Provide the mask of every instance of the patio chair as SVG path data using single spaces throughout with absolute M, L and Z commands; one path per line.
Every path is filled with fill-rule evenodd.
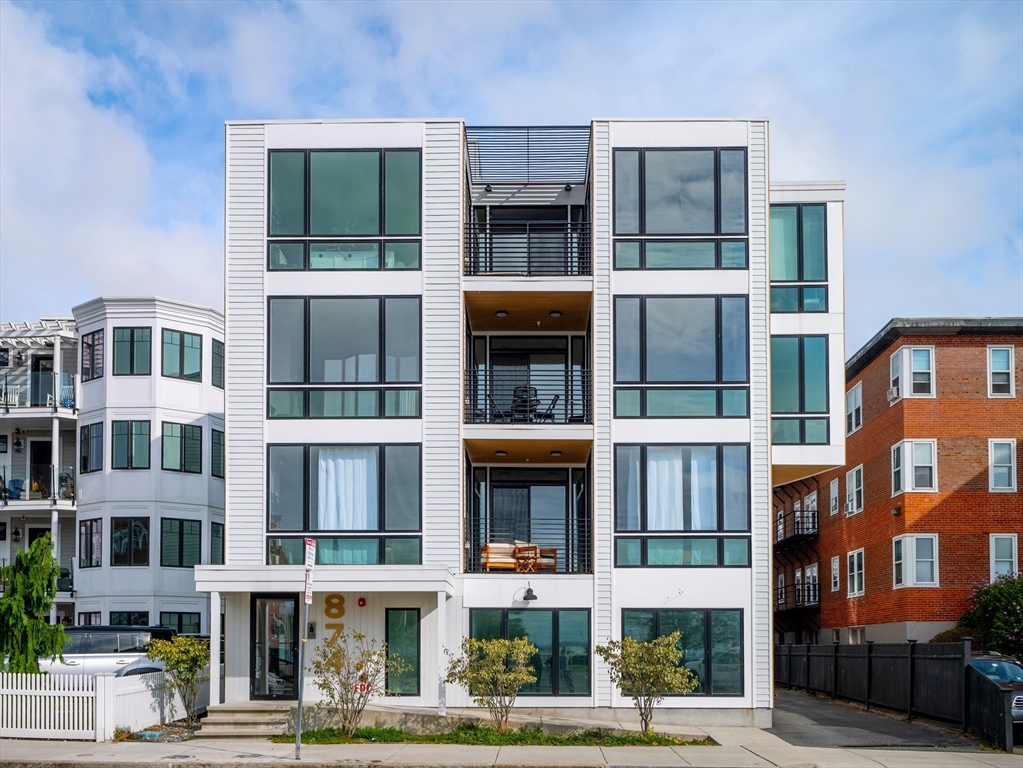
M 552 423 L 554 422 L 554 409 L 560 398 L 560 394 L 555 394 L 550 403 L 545 411 L 537 416 L 536 420 L 540 422 L 549 421 Z
M 499 408 L 492 395 L 488 393 L 487 398 L 490 406 L 492 418 L 496 421 L 497 420 L 506 423 L 508 422 L 509 413 Z
M 7 488 L 7 498 L 13 500 L 19 500 L 22 498 L 22 494 L 24 490 L 24 479 L 12 479 L 8 481 Z

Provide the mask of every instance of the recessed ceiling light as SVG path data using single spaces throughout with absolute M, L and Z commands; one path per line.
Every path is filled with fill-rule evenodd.
M 496 456 L 500 457 L 504 457 L 507 456 L 507 452 L 503 450 L 499 450 L 495 452 Z
M 495 312 L 496 316 L 502 318 L 506 317 L 508 313 L 507 312 L 506 310 L 499 310 Z
M 558 450 L 554 450 L 549 453 L 553 457 L 560 457 L 562 454 L 562 452 Z
M 558 318 L 561 316 L 561 312 L 557 310 L 554 310 L 549 313 L 550 318 Z

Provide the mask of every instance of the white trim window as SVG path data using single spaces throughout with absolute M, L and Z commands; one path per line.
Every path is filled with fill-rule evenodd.
M 818 564 L 815 563 L 804 567 L 805 599 L 806 605 L 815 605 L 819 603 Z
M 1017 488 L 1016 477 L 1016 439 L 989 439 L 989 491 L 994 492 L 1015 492 Z
M 904 441 L 892 446 L 891 452 L 892 472 L 892 496 L 905 492 L 937 492 L 936 461 L 936 440 L 916 440 L 914 441 Z
M 815 533 L 818 529 L 817 499 L 818 495 L 816 490 L 805 497 L 803 501 L 805 528 L 805 533 Z
M 938 586 L 938 536 L 934 534 L 918 534 L 914 535 L 906 535 L 893 538 L 893 587 L 924 586 Z
M 903 397 L 935 397 L 935 380 L 934 347 L 902 347 L 890 357 L 890 388 L 887 394 L 890 405 Z
M 779 573 L 777 579 L 777 596 L 776 598 L 778 606 L 784 606 L 785 602 L 785 573 Z
M 840 556 L 835 556 L 831 558 L 831 592 L 837 592 L 840 588 Z
M 864 507 L 863 474 L 863 465 L 860 465 L 846 473 L 846 496 L 845 511 L 847 517 L 862 511 Z
M 853 388 L 846 393 L 846 435 L 850 435 L 860 429 L 862 425 L 862 383 L 857 383 Z
M 863 596 L 865 592 L 864 565 L 864 550 L 861 548 L 847 554 L 847 597 Z
M 785 536 L 785 525 L 784 516 L 785 514 L 784 509 L 778 509 L 776 517 L 776 541 L 780 542 L 784 540 Z
M 990 534 L 990 578 L 992 582 L 1001 575 L 1012 575 L 1019 572 L 1018 563 L 1017 534 Z
M 988 397 L 1007 398 L 1014 397 L 1014 373 L 1013 366 L 1014 348 L 1010 346 L 993 346 L 987 348 L 988 366 Z
M 793 502 L 793 535 L 800 535 L 804 532 L 802 527 L 803 521 L 802 509 L 801 504 L 801 500 L 798 499 Z
M 835 516 L 839 511 L 839 501 L 840 497 L 839 490 L 839 482 L 838 477 L 830 481 L 830 514 Z

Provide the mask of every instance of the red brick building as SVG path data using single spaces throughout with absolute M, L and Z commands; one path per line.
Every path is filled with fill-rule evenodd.
M 925 641 L 957 622 L 974 584 L 988 582 L 999 573 L 1018 572 L 1023 558 L 1023 485 L 1017 446 L 1023 441 L 1023 400 L 1017 390 L 1023 367 L 1023 318 L 967 319 L 894 319 L 846 362 L 846 466 L 774 488 L 775 642 L 880 642 Z

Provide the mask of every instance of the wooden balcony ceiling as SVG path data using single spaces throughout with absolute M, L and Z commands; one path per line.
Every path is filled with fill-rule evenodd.
M 538 465 L 584 465 L 588 460 L 592 445 L 590 440 L 495 440 L 485 439 L 477 440 L 467 439 L 465 443 L 470 459 L 474 465 L 514 464 L 519 465 L 533 464 Z M 551 456 L 551 451 L 560 451 L 560 456 Z M 498 456 L 497 451 L 504 451 L 506 456 Z
M 512 332 L 555 333 L 585 333 L 589 323 L 592 294 L 588 292 L 547 292 L 543 291 L 517 292 L 496 292 L 466 291 L 465 302 L 471 328 L 474 333 L 507 331 Z M 550 317 L 552 311 L 561 312 L 560 317 Z M 497 311 L 507 312 L 506 317 L 497 317 Z

